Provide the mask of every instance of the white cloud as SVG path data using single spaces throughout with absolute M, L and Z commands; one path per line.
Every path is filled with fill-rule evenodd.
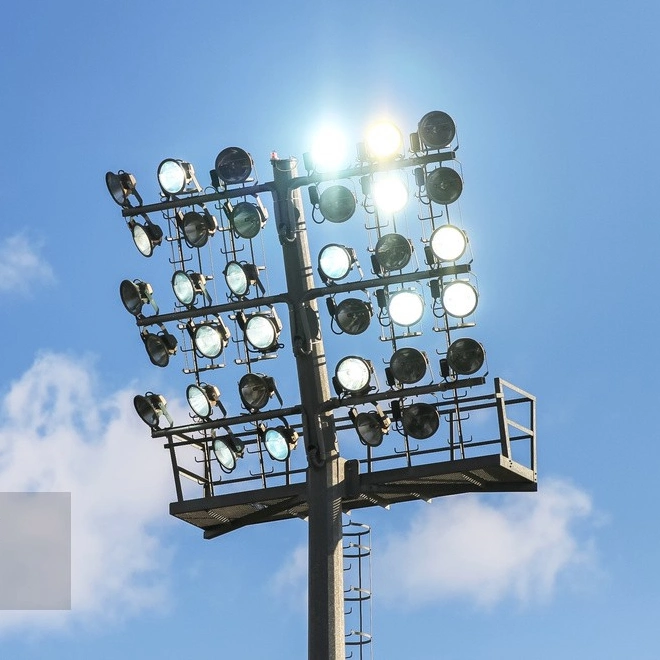
M 307 575 L 308 567 L 307 562 L 308 554 L 306 544 L 295 548 L 291 553 L 286 555 L 286 562 L 272 577 L 269 583 L 270 589 L 282 599 L 286 601 L 288 606 L 302 612 L 307 610 Z
M 53 281 L 54 277 L 52 268 L 43 258 L 40 254 L 41 245 L 33 241 L 31 242 L 23 235 L 18 234 L 5 238 L 0 244 L 0 292 L 21 293 L 27 293 L 33 284 L 47 283 Z
M 171 467 L 161 442 L 151 440 L 148 430 L 134 412 L 131 393 L 127 391 L 104 392 L 90 365 L 62 355 L 49 353 L 39 356 L 28 371 L 11 385 L 3 400 L 0 418 L 0 491 L 71 492 L 72 560 L 72 610 L 59 612 L 19 611 L 0 611 L 0 631 L 21 628 L 57 627 L 80 621 L 95 623 L 159 605 L 166 596 L 166 573 L 169 555 L 153 528 L 155 522 L 167 520 L 167 506 L 173 495 Z
M 551 598 L 560 577 L 576 567 L 593 568 L 595 563 L 591 540 L 583 540 L 575 529 L 576 523 L 593 523 L 593 508 L 589 496 L 575 487 L 559 480 L 542 483 L 537 494 L 510 493 L 490 502 L 485 496 L 462 496 L 439 501 L 423 509 L 402 533 L 390 537 L 373 555 L 374 583 L 385 598 L 414 607 L 440 600 L 460 598 L 488 608 L 506 598 L 523 603 Z

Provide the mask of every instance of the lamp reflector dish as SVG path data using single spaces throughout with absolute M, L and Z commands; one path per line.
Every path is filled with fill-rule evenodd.
M 247 340 L 252 346 L 258 350 L 267 352 L 274 349 L 277 345 L 278 330 L 273 319 L 271 317 L 261 314 L 256 314 L 249 317 L 245 329 L 245 335 Z
M 422 297 L 416 292 L 412 290 L 400 290 L 390 296 L 388 307 L 389 316 L 393 323 L 401 326 L 408 327 L 417 323 L 421 320 L 424 312 L 424 302 Z
M 356 430 L 361 441 L 366 445 L 373 447 L 377 447 L 382 443 L 384 434 L 383 424 L 377 413 L 373 412 L 361 412 L 357 414 L 355 422 Z
M 225 343 L 224 339 L 220 331 L 216 325 L 208 324 L 196 326 L 194 333 L 194 340 L 195 346 L 200 353 L 204 356 L 211 359 L 218 357 L 223 351 Z
M 442 149 L 447 147 L 455 137 L 456 129 L 454 121 L 447 113 L 440 111 L 431 111 L 422 117 L 418 125 L 418 133 L 421 141 L 427 148 L 434 149 Z
M 264 219 L 258 207 L 254 203 L 244 201 L 239 203 L 234 206 L 230 215 L 230 222 L 235 232 L 241 237 L 247 239 L 251 239 L 257 236 L 264 223 Z
M 411 347 L 404 347 L 395 351 L 390 360 L 390 367 L 392 374 L 397 381 L 402 384 L 413 384 L 418 382 L 423 379 L 426 374 L 427 368 L 427 359 L 421 351 Z
M 224 471 L 229 472 L 233 471 L 236 466 L 236 455 L 229 443 L 229 437 L 219 437 L 214 439 L 213 444 L 213 451 L 217 461 L 218 461 Z
M 327 279 L 335 281 L 345 278 L 349 273 L 353 264 L 353 259 L 346 247 L 338 244 L 330 244 L 323 247 L 319 255 L 319 268 L 321 272 Z
M 446 167 L 438 167 L 428 174 L 426 180 L 426 191 L 429 198 L 435 203 L 448 205 L 454 202 L 460 197 L 463 186 L 462 180 L 459 174 L 456 170 Z
M 391 271 L 403 269 L 410 261 L 412 254 L 412 247 L 409 240 L 401 234 L 389 233 L 380 237 L 376 244 L 374 253 L 379 264 L 386 271 Z
M 372 315 L 371 307 L 365 302 L 356 298 L 348 298 L 343 300 L 336 306 L 335 319 L 340 329 L 344 332 L 350 335 L 357 335 L 366 331 L 369 326 Z
M 417 439 L 426 439 L 435 434 L 439 427 L 439 415 L 436 409 L 433 405 L 425 403 L 416 403 L 404 409 L 402 416 L 402 422 L 403 428 L 407 435 Z
M 478 296 L 475 288 L 467 280 L 455 280 L 443 287 L 442 294 L 442 304 L 447 314 L 453 317 L 460 318 L 466 317 L 473 313 L 476 308 L 478 300 Z
M 441 226 L 434 231 L 431 236 L 430 241 L 431 250 L 438 260 L 443 261 L 455 261 L 461 258 L 465 252 L 467 245 L 467 238 L 464 232 L 456 226 L 447 224 Z
M 325 189 L 321 194 L 319 200 L 319 208 L 324 218 L 333 223 L 342 223 L 351 218 L 355 211 L 356 207 L 356 200 L 352 191 L 344 185 L 337 184 Z
M 236 147 L 229 147 L 222 150 L 216 158 L 215 165 L 215 169 L 219 178 L 227 184 L 236 184 L 244 182 L 249 178 L 253 167 L 253 162 L 251 156 L 243 149 Z
M 273 392 L 272 387 L 264 375 L 249 373 L 243 376 L 239 382 L 239 393 L 244 406 L 249 410 L 259 410 L 267 404 Z
M 337 381 L 343 390 L 350 393 L 359 393 L 363 392 L 369 388 L 372 370 L 366 360 L 356 356 L 349 356 L 342 359 L 337 365 L 335 375 Z
M 480 370 L 484 363 L 485 359 L 485 352 L 483 346 L 475 340 L 470 338 L 460 338 L 452 343 L 448 348 L 447 359 L 449 365 L 455 373 L 463 375 L 470 375 L 475 373 Z

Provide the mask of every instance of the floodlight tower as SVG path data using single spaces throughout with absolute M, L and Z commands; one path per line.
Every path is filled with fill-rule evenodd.
M 162 243 L 170 246 L 173 271 L 169 284 L 175 298 L 173 311 L 161 314 L 151 284 L 137 278 L 120 283 L 120 300 L 135 319 L 150 362 L 164 368 L 178 351 L 184 356 L 190 420 L 175 427 L 163 395 L 149 391 L 134 398 L 136 411 L 170 452 L 176 495 L 169 512 L 201 529 L 208 540 L 250 524 L 300 518 L 309 521 L 308 648 L 310 660 L 340 660 L 345 653 L 342 535 L 342 511 L 460 493 L 536 490 L 535 397 L 496 377 L 493 393 L 474 393 L 486 383 L 486 355 L 482 344 L 469 336 L 479 295 L 471 270 L 469 241 L 452 206 L 462 193 L 463 180 L 456 162 L 457 139 L 453 119 L 442 111 L 432 111 L 422 117 L 406 151 L 401 131 L 390 123 L 378 122 L 357 146 L 357 159 L 344 167 L 326 166 L 317 154 L 304 153 L 305 174 L 299 176 L 296 159 L 271 156 L 273 180 L 259 184 L 251 155 L 239 147 L 224 148 L 216 158 L 209 187 L 202 189 L 189 162 L 167 157 L 157 168 L 162 200 L 146 206 L 137 190 L 135 176 L 123 171 L 106 173 L 107 189 L 120 207 L 139 253 L 149 258 Z M 313 222 L 324 227 L 315 234 L 307 225 L 302 190 L 306 189 Z M 345 245 L 361 224 L 367 243 L 366 249 Z M 264 237 L 269 214 L 264 196 L 270 196 L 275 228 L 269 243 Z M 275 378 L 267 367 L 275 356 L 289 360 Z M 222 393 L 232 380 L 237 384 L 238 406 Z M 271 245 L 278 241 L 283 258 L 274 267 Z M 220 257 L 223 277 L 216 277 L 211 264 Z M 162 212 L 167 232 L 149 217 Z M 363 341 L 376 327 L 378 342 Z M 419 346 L 425 325 L 432 337 Z M 193 483 L 191 496 L 181 477 Z

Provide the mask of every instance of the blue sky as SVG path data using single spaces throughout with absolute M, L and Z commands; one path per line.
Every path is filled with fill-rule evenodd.
M 388 114 L 408 133 L 427 110 L 445 110 L 457 121 L 465 189 L 461 199 L 461 220 L 469 233 L 479 281 L 478 331 L 488 352 L 489 370 L 538 396 L 539 493 L 472 497 L 361 511 L 355 519 L 372 526 L 374 654 L 381 660 L 408 657 L 508 657 L 520 648 L 533 658 L 656 658 L 660 582 L 657 515 L 652 494 L 657 462 L 657 302 L 651 293 L 658 277 L 657 154 L 660 150 L 657 28 L 660 10 L 653 2 L 610 3 L 438 2 L 422 8 L 405 3 L 241 3 L 234 7 L 205 1 L 144 3 L 63 1 L 8 5 L 0 22 L 1 154 L 0 298 L 4 322 L 0 395 L 0 491 L 70 491 L 72 495 L 72 611 L 64 612 L 0 611 L 0 650 L 10 658 L 178 658 L 211 653 L 240 658 L 298 659 L 306 655 L 305 557 L 306 525 L 298 521 L 248 528 L 212 541 L 166 513 L 174 494 L 168 457 L 132 410 L 132 395 L 153 388 L 182 408 L 175 364 L 162 371 L 150 363 L 117 294 L 120 280 L 169 272 L 162 254 L 145 261 L 136 251 L 103 181 L 106 170 L 134 172 L 145 198 L 156 200 L 155 167 L 166 156 L 188 159 L 203 179 L 220 148 L 236 144 L 251 152 L 262 180 L 269 180 L 269 153 L 303 156 L 321 122 L 334 118 L 357 137 L 372 118 Z

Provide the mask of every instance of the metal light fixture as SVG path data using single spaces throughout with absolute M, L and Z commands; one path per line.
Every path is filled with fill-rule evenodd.
M 463 318 L 473 313 L 476 308 L 478 300 L 478 295 L 476 290 L 468 280 L 453 280 L 449 284 L 443 285 L 441 297 L 443 307 L 447 314 L 453 317 L 459 318 Z
M 134 218 L 130 218 L 127 224 L 132 234 L 133 240 L 135 245 L 141 254 L 146 257 L 150 257 L 157 246 L 161 244 L 163 237 L 163 231 L 159 226 L 153 223 L 145 216 L 145 224 L 138 223 Z
M 388 384 L 393 385 L 395 382 L 399 384 L 413 384 L 422 380 L 426 374 L 428 365 L 428 359 L 425 353 L 414 348 L 410 347 L 404 347 L 395 351 L 390 360 L 389 367 L 385 370 L 388 377 Z
M 169 427 L 173 426 L 173 421 L 168 412 L 166 406 L 166 399 L 161 395 L 148 392 L 144 395 L 136 395 L 133 400 L 135 409 L 140 418 L 153 429 L 159 428 L 159 419 L 161 415 L 169 422 Z
M 341 359 L 337 365 L 333 379 L 333 384 L 338 395 L 343 393 L 355 395 L 366 394 L 371 388 L 371 378 L 374 372 L 373 365 L 369 360 L 356 356 L 348 356 Z
M 441 166 L 428 173 L 426 179 L 426 191 L 429 198 L 435 203 L 447 205 L 456 201 L 460 196 L 463 186 L 462 180 L 459 174 L 456 170 L 446 167 Z
M 154 334 L 145 329 L 141 334 L 147 353 L 152 364 L 159 367 L 166 367 L 169 363 L 170 356 L 176 353 L 178 343 L 175 337 L 163 327 L 160 333 Z
M 273 378 L 262 374 L 252 373 L 248 373 L 242 376 L 238 384 L 239 394 L 243 405 L 248 411 L 252 412 L 260 410 L 266 405 L 274 393 L 279 398 Z
M 288 459 L 292 451 L 297 445 L 298 433 L 287 424 L 283 424 L 275 427 L 268 427 L 260 425 L 258 431 L 258 435 L 259 439 L 266 449 L 269 455 L 273 460 L 283 462 Z
M 153 308 L 157 315 L 159 310 L 152 296 L 153 292 L 152 286 L 148 283 L 137 279 L 135 280 L 123 280 L 120 285 L 120 297 L 124 306 L 129 313 L 137 317 L 141 315 L 143 305 L 149 303 Z
M 351 190 L 345 186 L 339 184 L 335 184 L 325 189 L 318 198 L 317 204 L 321 213 L 326 220 L 335 223 L 343 223 L 352 217 L 356 209 L 356 200 L 355 196 Z
M 377 241 L 374 252 L 374 259 L 379 271 L 386 271 L 386 272 L 403 269 L 410 261 L 413 250 L 410 240 L 401 234 L 393 233 L 382 235 Z
M 393 323 L 400 326 L 409 327 L 417 323 L 422 319 L 424 312 L 424 301 L 421 295 L 414 290 L 410 289 L 401 289 L 389 295 L 387 306 L 389 317 Z
M 244 443 L 238 438 L 228 429 L 226 429 L 226 435 L 213 438 L 212 448 L 216 459 L 224 472 L 229 473 L 235 470 L 237 459 L 242 457 L 244 452 Z
M 195 326 L 191 321 L 188 327 L 192 334 L 194 346 L 198 353 L 207 358 L 213 359 L 221 355 L 229 340 L 230 334 L 229 330 L 220 317 L 215 320 L 207 321 Z
M 171 283 L 174 294 L 178 301 L 183 305 L 188 307 L 192 307 L 198 295 L 202 295 L 205 299 L 207 304 L 211 304 L 211 299 L 206 288 L 206 277 L 200 273 L 190 272 L 186 272 L 182 270 L 178 270 L 174 272 Z
M 450 224 L 440 225 L 431 235 L 430 240 L 430 245 L 432 252 L 437 259 L 441 261 L 456 261 L 462 257 L 467 247 L 467 238 L 465 233 L 459 228 Z
M 248 294 L 251 286 L 257 285 L 263 294 L 265 291 L 259 279 L 257 267 L 253 264 L 235 261 L 229 261 L 223 273 L 225 278 L 226 283 L 232 295 L 238 298 L 243 298 Z
M 338 281 L 344 279 L 350 272 L 356 262 L 356 258 L 354 250 L 339 244 L 332 243 L 323 247 L 319 254 L 318 261 L 318 270 L 321 277 L 326 284 L 332 281 Z
M 178 217 L 178 224 L 188 245 L 193 248 L 200 248 L 205 246 L 210 236 L 214 234 L 218 227 L 217 219 L 211 214 L 205 210 L 202 214 L 195 211 L 190 211 Z
M 408 191 L 406 185 L 402 179 L 397 175 L 389 173 L 380 177 L 371 183 L 371 192 L 374 203 L 382 213 L 396 213 L 404 208 L 408 201 Z
M 249 239 L 256 237 L 263 227 L 267 219 L 267 212 L 260 199 L 257 197 L 257 203 L 243 201 L 233 205 L 227 201 L 224 206 L 226 212 L 231 226 L 236 235 L 242 238 Z
M 450 145 L 454 138 L 456 133 L 456 129 L 454 121 L 447 113 L 440 111 L 431 111 L 423 116 L 418 125 L 418 134 L 422 144 L 429 149 L 443 149 Z
M 198 417 L 205 419 L 210 418 L 214 406 L 219 407 L 224 415 L 226 411 L 220 401 L 220 391 L 216 386 L 203 383 L 198 384 L 192 384 L 187 387 L 186 396 L 189 406 Z
M 105 176 L 106 185 L 110 194 L 115 202 L 124 208 L 132 206 L 129 199 L 131 195 L 135 196 L 141 206 L 142 200 L 136 190 L 136 178 L 131 174 L 121 170 L 117 173 L 107 172 Z
M 403 410 L 401 419 L 404 432 L 409 436 L 418 439 L 426 439 L 434 435 L 437 431 L 439 427 L 439 415 L 437 409 L 433 405 L 426 403 L 416 403 L 407 407 Z
M 485 360 L 485 352 L 483 346 L 475 340 L 470 338 L 460 338 L 451 343 L 447 352 L 447 362 L 449 366 L 455 373 L 463 375 L 470 375 L 475 373 L 481 369 Z
M 356 408 L 349 409 L 349 416 L 357 432 L 359 440 L 365 445 L 371 447 L 377 447 L 382 443 L 384 435 L 388 433 L 391 422 L 378 405 L 376 405 L 376 411 L 358 412 Z
M 253 160 L 249 153 L 242 149 L 237 147 L 229 147 L 222 150 L 215 159 L 215 171 L 220 180 L 229 185 L 242 183 L 248 180 L 253 168 Z
M 169 195 L 176 195 L 185 192 L 187 187 L 194 178 L 194 169 L 192 164 L 179 159 L 168 158 L 162 161 L 158 167 L 157 174 L 158 182 L 164 194 Z
M 364 144 L 367 156 L 370 160 L 379 161 L 392 159 L 402 154 L 403 145 L 403 138 L 401 132 L 396 125 L 388 121 L 380 121 L 371 125 L 366 132 Z
M 255 349 L 263 353 L 269 353 L 274 351 L 280 346 L 278 342 L 279 336 L 282 329 L 282 324 L 274 310 L 268 313 L 256 313 L 251 315 L 246 318 L 241 316 L 238 317 L 239 324 L 244 326 L 243 328 L 247 342 Z
M 327 304 L 328 310 L 341 332 L 351 335 L 357 335 L 366 331 L 369 326 L 373 313 L 372 307 L 368 302 L 355 298 L 347 298 L 337 303 L 331 298 L 327 298 Z

